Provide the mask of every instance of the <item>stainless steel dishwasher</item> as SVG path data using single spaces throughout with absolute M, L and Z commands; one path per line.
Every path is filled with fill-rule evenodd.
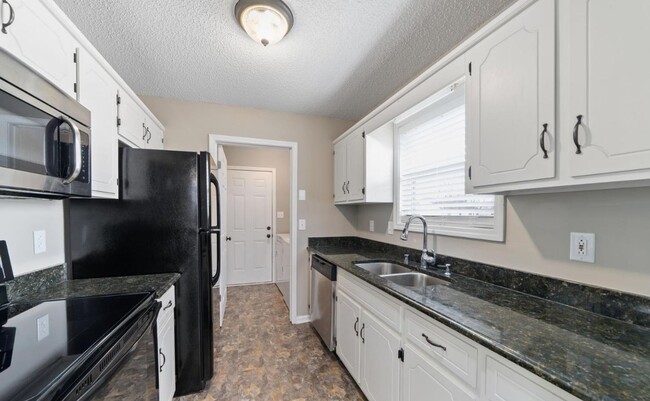
M 330 351 L 334 351 L 336 345 L 334 341 L 335 326 L 335 306 L 336 274 L 336 266 L 324 260 L 316 255 L 312 255 L 311 262 L 311 322 L 313 326 L 319 334 L 327 347 Z

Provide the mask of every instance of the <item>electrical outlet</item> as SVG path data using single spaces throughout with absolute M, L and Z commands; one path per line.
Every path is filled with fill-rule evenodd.
M 391 221 L 389 221 L 387 227 L 387 234 L 392 235 L 394 233 L 394 229 L 393 222 Z
M 39 342 L 48 337 L 49 335 L 49 315 L 45 315 L 37 319 L 37 338 Z
M 47 249 L 46 238 L 46 231 L 44 230 L 33 231 L 33 240 L 34 254 L 38 254 L 45 253 Z
M 304 219 L 299 219 L 298 224 L 299 222 L 298 227 L 299 225 L 298 229 L 302 231 L 306 230 L 306 220 Z
M 374 220 L 370 220 L 369 223 L 369 230 L 370 232 L 374 232 L 375 230 Z
M 572 232 L 570 236 L 570 260 L 591 263 L 595 263 L 595 234 L 591 233 L 576 233 Z

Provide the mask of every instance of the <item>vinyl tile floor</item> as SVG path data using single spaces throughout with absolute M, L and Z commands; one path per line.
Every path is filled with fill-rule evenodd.
M 292 325 L 289 321 L 288 311 L 281 294 L 274 284 L 233 287 L 228 289 L 228 302 L 222 329 L 215 326 L 215 374 L 209 386 L 203 392 L 176 398 L 175 401 L 230 401 L 257 400 L 290 401 L 333 400 L 366 400 L 359 388 L 335 355 L 327 350 L 310 324 Z M 218 322 L 218 290 L 214 290 L 215 322 Z

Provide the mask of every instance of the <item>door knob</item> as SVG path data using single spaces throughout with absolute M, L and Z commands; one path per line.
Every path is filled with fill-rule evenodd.
M 267 238 L 271 238 L 271 234 L 267 234 L 266 236 Z
M 229 236 L 227 236 L 226 239 L 226 241 L 230 241 L 233 239 Z
M 271 228 L 270 226 L 269 226 L 267 226 L 267 230 L 269 230 L 270 232 Z

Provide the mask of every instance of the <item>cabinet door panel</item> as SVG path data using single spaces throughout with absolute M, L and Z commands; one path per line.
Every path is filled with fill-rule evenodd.
M 172 318 L 169 323 L 160 328 L 161 332 L 158 337 L 158 364 L 159 386 L 159 401 L 171 401 L 175 391 L 175 379 L 176 381 L 175 368 L 174 319 Z
M 435 366 L 424 358 L 418 351 L 407 343 L 405 346 L 405 358 L 403 370 L 403 382 L 402 401 L 472 401 L 476 399 L 462 390 L 450 380 L 447 377 L 448 373 L 444 373 L 441 369 Z
M 79 57 L 80 73 L 79 98 L 80 102 L 91 111 L 91 145 L 92 187 L 94 196 L 116 198 L 118 194 L 117 178 L 118 174 L 118 139 L 116 122 L 117 112 L 116 97 L 118 90 L 118 86 L 112 78 L 96 60 L 89 54 L 82 52 Z
M 41 2 L 32 0 L 10 0 L 15 13 L 15 20 L 7 29 L 7 34 L 0 34 L 0 46 L 16 56 L 71 96 L 75 97 L 74 86 L 76 79 L 76 68 L 73 57 L 78 44 L 74 38 L 47 9 Z M 3 4 L 3 14 L 5 23 L 9 18 L 8 6 Z
M 474 187 L 540 179 L 553 177 L 555 173 L 553 132 L 555 124 L 555 4 L 553 0 L 539 0 L 486 38 L 470 51 L 471 73 L 468 77 L 468 131 L 469 159 L 472 169 L 471 182 Z M 545 124 L 548 128 L 544 136 L 545 146 L 549 153 L 546 159 L 540 145 L 540 138 Z
M 577 176 L 644 169 L 650 168 L 650 82 L 647 78 L 647 67 L 650 63 L 647 41 L 650 36 L 650 3 L 646 0 L 577 0 L 571 2 L 570 64 L 571 102 L 571 124 L 576 123 L 578 114 L 583 116 L 578 138 L 583 154 L 575 154 L 576 147 L 571 145 L 571 175 Z M 567 137 L 572 135 L 573 125 L 565 127 Z
M 119 109 L 120 125 L 118 129 L 119 135 L 139 148 L 145 147 L 145 139 L 147 135 L 145 131 L 145 120 L 146 118 L 144 112 L 131 96 L 121 91 L 120 94 L 121 102 L 118 108 Z
M 347 178 L 349 185 L 345 185 L 348 192 L 347 197 L 347 201 L 356 201 L 363 200 L 364 196 L 363 192 L 364 184 L 365 146 L 365 133 L 362 131 L 357 131 L 346 138 L 347 146 Z
M 370 401 L 390 401 L 399 399 L 400 362 L 397 356 L 400 344 L 399 336 L 382 324 L 371 314 L 364 310 L 362 316 L 361 377 L 360 383 L 362 389 Z
M 347 181 L 347 153 L 346 138 L 334 145 L 334 197 L 334 202 L 345 202 L 347 199 L 347 195 L 345 189 L 345 185 Z
M 336 306 L 336 352 L 339 357 L 354 379 L 359 383 L 360 371 L 360 350 L 359 343 L 360 341 L 358 332 L 361 326 L 360 317 L 361 310 L 359 305 L 354 301 L 345 293 L 341 291 L 337 291 Z

